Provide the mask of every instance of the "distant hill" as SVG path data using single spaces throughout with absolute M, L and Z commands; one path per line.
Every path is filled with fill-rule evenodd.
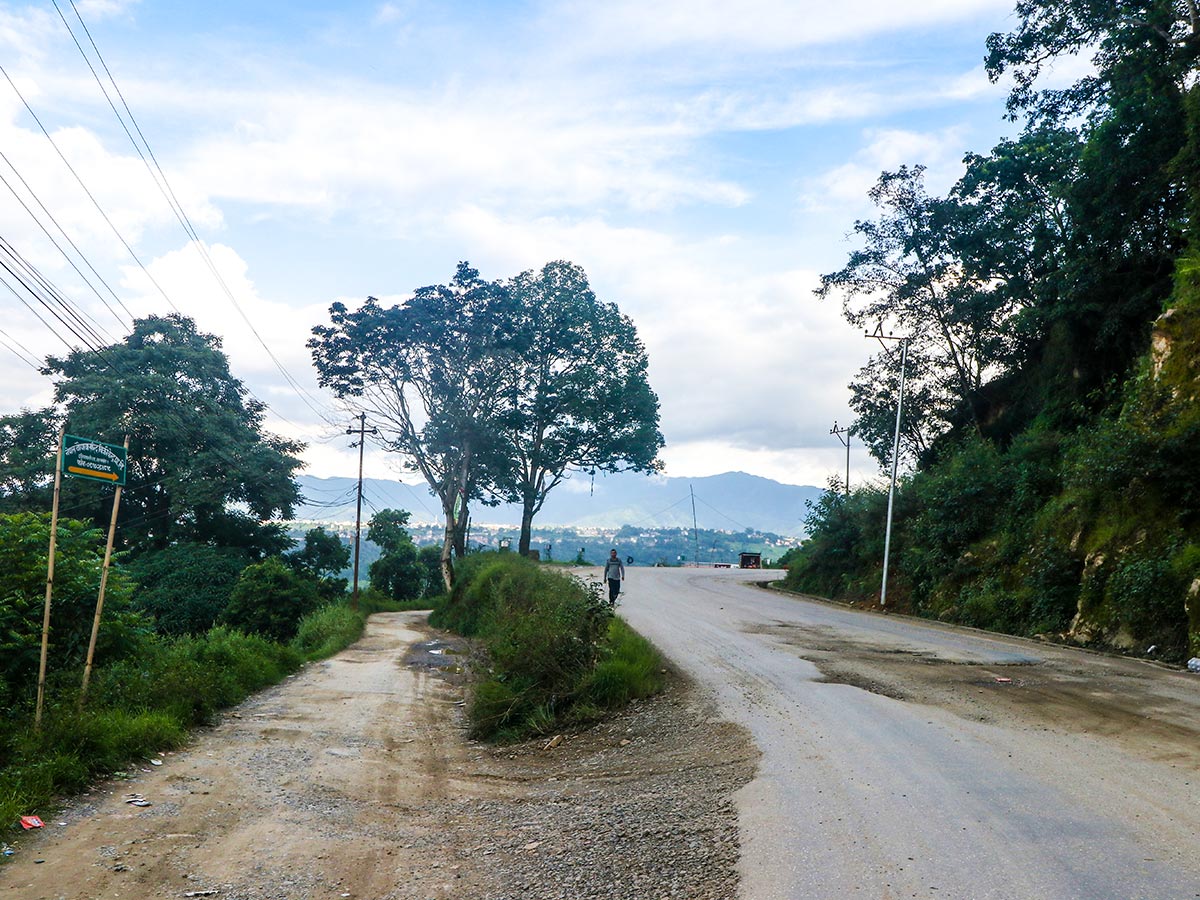
M 656 528 L 692 526 L 691 488 L 695 492 L 696 519 L 701 528 L 736 531 L 748 528 L 793 537 L 803 537 L 806 501 L 819 497 L 824 489 L 811 486 L 794 486 L 738 471 L 700 478 L 649 476 L 627 473 L 596 477 L 594 485 L 589 477 L 577 475 L 553 490 L 535 521 L 536 525 L 612 528 L 628 525 Z M 342 477 L 324 478 L 298 476 L 305 502 L 296 511 L 296 519 L 336 522 L 354 521 L 356 479 Z M 423 484 L 409 484 L 398 480 L 364 479 L 364 519 L 375 509 L 400 508 L 412 511 L 414 522 L 440 522 L 440 506 Z M 490 508 L 476 503 L 472 508 L 472 517 L 477 524 L 520 525 L 520 507 L 512 503 Z

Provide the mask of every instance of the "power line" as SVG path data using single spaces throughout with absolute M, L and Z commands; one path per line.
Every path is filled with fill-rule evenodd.
M 114 114 L 185 233 L 193 242 L 204 263 L 217 283 L 280 373 L 301 399 L 311 410 L 328 423 L 333 424 L 325 408 L 316 406 L 316 401 L 274 354 L 244 310 L 220 272 L 178 198 L 118 85 L 112 73 L 73 0 L 69 2 L 95 54 L 138 137 L 134 136 L 58 4 L 57 0 L 52 0 L 55 8 Z
M 130 327 L 134 316 L 113 289 L 98 272 L 50 212 L 32 188 L 4 153 L 0 150 L 0 157 L 9 167 L 41 209 L 80 258 L 129 317 L 129 323 L 122 319 L 81 271 L 69 255 L 58 243 L 35 213 L 31 210 L 8 180 L 0 175 L 1 180 L 46 236 L 119 323 L 126 328 Z
M 41 370 L 40 366 L 31 352 L 10 335 L 6 332 L 0 329 L 0 343 L 25 364 L 40 374 Z
M 70 163 L 33 109 L 15 84 L 5 68 L 0 64 L 0 72 L 8 83 L 36 124 L 54 149 L 59 158 L 70 172 L 93 205 L 135 262 L 175 313 L 182 313 L 154 278 L 128 242 L 120 232 Z

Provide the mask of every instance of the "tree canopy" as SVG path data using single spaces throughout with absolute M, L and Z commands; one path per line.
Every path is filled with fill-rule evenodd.
M 260 524 L 265 519 L 289 516 L 299 496 L 293 477 L 300 445 L 263 432 L 264 406 L 232 375 L 218 338 L 198 331 L 190 318 L 171 314 L 135 320 L 131 333 L 123 340 L 98 351 L 74 350 L 64 357 L 49 357 L 43 371 L 54 379 L 54 408 L 1 419 L 0 484 L 10 483 L 25 494 L 52 478 L 54 449 L 51 424 L 65 423 L 69 431 L 117 444 L 130 437 L 127 475 L 118 533 L 137 550 L 161 549 L 178 540 L 241 547 L 257 557 L 285 549 L 289 541 L 279 528 Z M 63 511 L 91 517 L 99 524 L 107 524 L 112 493 L 92 484 L 82 485 L 66 480 L 63 491 Z M 39 483 L 31 448 L 19 442 L 40 437 L 37 453 L 46 463 Z
M 655 471 L 659 466 L 656 456 L 664 441 L 658 430 L 658 401 L 647 380 L 648 359 L 633 322 L 612 304 L 598 301 L 581 266 L 558 260 L 517 276 L 507 284 L 514 301 L 518 339 L 500 426 L 506 465 L 494 474 L 495 490 L 506 500 L 523 504 L 519 553 L 528 554 L 532 519 L 549 494 L 571 471 Z
M 442 567 L 447 588 L 453 581 L 451 550 L 466 521 L 468 502 L 481 496 L 478 476 L 496 444 L 496 420 L 513 355 L 513 318 L 508 294 L 463 261 L 449 284 L 420 287 L 409 300 L 385 309 L 372 297 L 354 312 L 337 302 L 330 307 L 331 326 L 316 326 L 308 343 L 321 385 L 365 410 L 379 429 L 382 445 L 401 454 L 409 469 L 420 472 L 441 503 L 445 521 Z
M 321 384 L 365 410 L 381 432 L 383 446 L 401 453 L 410 469 L 420 472 L 441 502 L 446 525 L 441 564 L 446 588 L 453 583 L 452 549 L 462 552 L 469 502 L 521 501 L 525 510 L 522 548 L 529 546 L 528 523 L 570 468 L 605 471 L 654 469 L 662 438 L 658 431 L 658 403 L 648 383 L 646 355 L 631 321 L 614 306 L 597 301 L 580 267 L 558 261 L 505 282 L 487 282 L 464 261 L 449 284 L 420 287 L 409 300 L 385 309 L 372 297 L 353 313 L 339 302 L 330 307 L 331 325 L 317 327 L 309 344 Z

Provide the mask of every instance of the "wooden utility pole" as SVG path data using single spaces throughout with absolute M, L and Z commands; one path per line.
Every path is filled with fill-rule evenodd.
M 365 422 L 365 413 L 360 413 L 358 429 L 351 427 L 346 430 L 347 434 L 358 434 L 358 440 L 357 444 L 360 451 L 358 474 L 357 491 L 356 525 L 353 564 L 353 577 L 352 610 L 357 611 L 359 607 L 359 566 L 360 552 L 363 467 L 365 443 L 365 435 L 378 433 L 377 428 L 366 429 Z
M 44 700 L 52 594 L 54 573 L 58 515 L 61 486 L 62 458 L 66 423 L 60 429 L 55 460 L 55 474 L 49 544 L 47 576 L 45 595 L 39 673 L 34 726 L 36 730 L 40 729 Z
M 840 428 L 835 420 L 834 425 L 830 433 L 836 436 L 846 449 L 846 476 L 844 488 L 847 497 L 850 493 L 850 446 L 852 427 Z
M 123 488 L 123 484 L 118 484 L 115 491 L 109 529 L 108 533 L 98 596 L 81 688 L 80 701 L 81 707 L 86 697 L 91 674 L 109 572 L 120 503 Z M 129 445 L 129 435 L 125 436 L 124 447 L 127 454 Z

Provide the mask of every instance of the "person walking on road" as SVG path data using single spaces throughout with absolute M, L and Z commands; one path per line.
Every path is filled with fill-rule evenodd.
M 618 557 L 616 549 L 612 549 L 605 566 L 604 576 L 608 583 L 610 603 L 615 605 L 625 573 L 624 566 Z

